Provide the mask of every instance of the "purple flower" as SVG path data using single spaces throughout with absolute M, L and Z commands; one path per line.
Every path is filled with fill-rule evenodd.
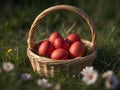
M 102 74 L 103 78 L 106 78 L 106 80 L 105 84 L 106 88 L 111 89 L 116 89 L 119 84 L 119 80 L 117 78 L 114 74 L 113 71 L 109 70 L 111 71 L 108 71 L 104 73 L 103 72 L 103 76 Z
M 32 75 L 28 73 L 24 73 L 21 75 L 21 79 L 25 81 L 27 80 L 31 80 L 32 79 Z
M 106 86 L 106 88 L 111 89 L 116 89 L 119 83 L 119 81 L 115 75 L 113 75 L 107 79 L 105 84 Z

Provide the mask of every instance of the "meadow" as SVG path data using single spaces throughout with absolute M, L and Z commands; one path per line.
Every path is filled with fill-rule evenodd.
M 8 1 L 1 0 L 0 3 L 0 12 L 1 10 L 0 17 L 0 90 L 53 90 L 55 86 L 58 82 L 61 87 L 60 90 L 97 90 L 106 90 L 106 88 L 104 84 L 105 80 L 100 78 L 105 71 L 112 70 L 115 74 L 119 81 L 120 79 L 120 27 L 119 22 L 120 24 L 120 15 L 119 8 L 120 10 L 119 0 L 96 0 L 91 0 L 87 1 L 83 0 L 59 0 L 61 1 L 54 0 L 50 1 L 46 0 L 18 0 L 6 0 Z M 65 75 L 61 73 L 59 73 L 56 77 L 52 78 L 47 78 L 47 79 L 52 85 L 52 87 L 48 88 L 43 87 L 39 85 L 36 83 L 38 79 L 46 78 L 42 76 L 42 77 L 37 74 L 33 72 L 31 65 L 26 53 L 27 47 L 27 41 L 29 29 L 35 18 L 38 14 L 49 7 L 56 5 L 60 5 L 58 4 L 66 4 L 75 6 L 82 9 L 90 16 L 93 21 L 95 26 L 96 26 L 97 40 L 96 46 L 97 50 L 97 56 L 93 64 L 94 69 L 98 72 L 99 76 L 97 82 L 94 84 L 89 86 L 84 83 L 83 83 L 81 75 L 78 77 L 74 78 L 70 78 L 68 74 L 66 73 Z M 86 39 L 91 40 L 91 34 L 88 26 L 84 20 L 82 18 L 75 14 L 67 11 L 58 11 L 51 14 L 44 19 L 43 20 L 39 25 L 36 31 L 35 36 L 35 40 L 37 41 L 38 40 L 47 38 L 53 31 L 57 31 L 61 33 L 64 37 L 70 33 L 78 33 L 81 37 Z M 14 66 L 14 70 L 9 72 L 3 70 L 3 66 L 4 62 L 11 62 Z M 28 79 L 30 78 L 30 80 L 25 80 L 27 79 L 21 76 L 26 73 L 28 73 L 31 75 Z M 73 26 L 71 31 L 67 32 L 71 27 L 72 26 Z M 116 89 L 120 90 L 120 85 Z

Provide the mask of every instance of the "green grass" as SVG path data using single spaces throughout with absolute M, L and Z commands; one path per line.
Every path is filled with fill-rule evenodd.
M 120 19 L 120 14 L 119 10 L 120 6 L 119 5 L 120 1 L 119 0 L 113 1 L 108 0 L 104 1 L 105 0 L 98 0 L 96 3 L 96 0 L 87 1 L 81 0 L 74 0 L 74 2 L 69 0 L 59 1 L 55 0 L 49 1 L 45 0 L 41 1 L 37 0 L 29 0 L 28 2 L 23 0 L 17 1 L 18 0 L 5 1 L 1 0 L 0 7 L 1 5 L 0 11 L 1 9 L 0 20 L 0 68 L 3 68 L 2 67 L 3 62 L 11 62 L 15 65 L 15 69 L 14 71 L 10 73 L 4 72 L 0 73 L 0 89 L 3 90 L 23 90 L 21 89 L 30 90 L 36 90 L 41 89 L 45 89 L 38 86 L 37 87 L 36 80 L 39 78 L 43 78 L 32 71 L 31 65 L 28 58 L 26 54 L 28 33 L 31 25 L 36 16 L 42 11 L 47 8 L 54 5 L 61 4 L 66 4 L 73 5 L 77 7 L 82 8 L 92 19 L 96 27 L 97 37 L 97 57 L 93 65 L 96 70 L 98 71 L 99 75 L 108 70 L 113 70 L 120 81 L 120 25 L 119 27 Z M 86 39 L 91 40 L 90 32 L 88 27 L 85 21 L 75 14 L 65 11 L 59 11 L 61 12 L 56 12 L 51 14 L 44 19 L 39 25 L 36 31 L 35 36 L 35 40 L 38 40 L 46 38 L 50 35 L 51 32 L 56 31 L 60 32 L 63 36 L 67 35 L 66 31 L 74 24 L 74 28 L 68 33 L 70 33 L 74 32 L 80 34 L 81 37 Z M 76 78 L 70 78 L 67 72 L 65 77 L 63 74 L 60 74 L 54 78 L 48 78 L 49 82 L 50 81 L 54 86 L 56 82 L 61 84 L 61 90 L 89 90 L 87 89 L 93 90 L 97 89 L 101 90 L 105 89 L 104 85 L 104 81 L 100 80 L 98 80 L 96 84 L 92 86 L 86 86 L 82 81 L 81 76 L 80 76 Z M 34 79 L 31 80 L 27 82 L 23 82 L 20 77 L 21 77 L 22 72 L 23 73 L 26 72 L 31 73 Z M 12 49 L 12 53 L 7 53 L 7 50 L 11 48 Z M 12 73 L 16 74 L 12 76 L 11 73 Z

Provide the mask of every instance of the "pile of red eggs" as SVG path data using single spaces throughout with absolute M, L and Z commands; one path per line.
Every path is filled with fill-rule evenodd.
M 85 47 L 83 45 L 83 43 L 82 43 L 79 35 L 75 33 L 70 34 L 64 39 L 61 34 L 57 32 L 53 32 L 49 37 L 48 39 L 43 41 L 40 45 L 38 49 L 38 53 L 41 57 L 42 56 L 48 57 L 54 60 L 63 60 L 72 59 L 78 57 L 83 57 L 85 54 Z

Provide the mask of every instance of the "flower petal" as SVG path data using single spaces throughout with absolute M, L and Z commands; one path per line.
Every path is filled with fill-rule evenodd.
M 90 85 L 96 82 L 98 75 L 98 73 L 92 68 L 94 67 L 86 67 L 87 68 L 83 69 L 83 71 L 81 71 L 82 76 L 83 75 L 82 81 L 83 79 L 83 83 L 84 82 L 88 85 Z
M 10 62 L 4 62 L 3 65 L 3 70 L 8 71 L 8 72 L 13 70 L 14 68 L 14 64 L 13 64 Z
M 102 74 L 103 79 L 104 78 L 108 78 L 112 76 L 113 75 L 113 71 L 110 70 L 105 72 Z

